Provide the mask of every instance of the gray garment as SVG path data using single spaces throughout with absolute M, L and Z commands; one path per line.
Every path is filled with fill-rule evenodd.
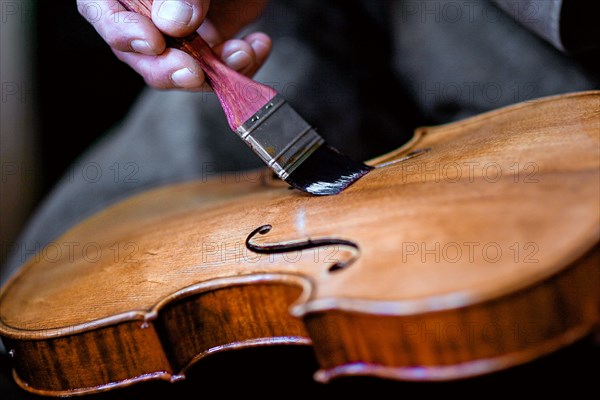
M 353 2 L 320 0 L 299 2 L 287 1 L 272 2 L 258 26 L 273 36 L 275 45 L 271 59 L 256 78 L 272 85 L 335 146 L 354 157 L 363 158 L 394 149 L 409 137 L 415 124 L 448 122 L 517 102 L 548 95 L 599 87 L 596 78 L 589 75 L 575 62 L 490 3 L 483 1 L 456 2 L 452 1 L 380 1 Z M 15 246 L 2 272 L 2 283 L 30 256 L 78 222 L 109 205 L 141 191 L 175 182 L 205 178 L 218 172 L 261 166 L 261 162 L 228 128 L 213 94 L 156 91 L 148 89 L 142 94 L 126 119 L 79 159 L 38 209 Z M 532 29 L 560 48 L 557 22 L 561 0 L 537 1 L 542 23 L 534 23 Z M 425 119 L 415 120 L 412 114 L 420 114 Z M 451 13 L 457 6 L 461 16 Z M 352 47 L 362 42 L 363 48 Z
M 517 21 L 553 45 L 558 49 L 564 51 L 565 47 L 560 36 L 560 27 L 561 11 L 563 4 L 563 0 L 522 0 L 518 1 L 510 0 L 494 0 L 496 4 L 500 7 Z
M 523 21 L 517 22 L 504 12 L 487 2 L 427 1 L 420 3 L 422 8 L 419 13 L 405 11 L 406 3 L 395 2 L 392 20 L 394 43 L 394 68 L 421 112 L 430 119 L 438 123 L 452 121 L 518 102 L 555 94 L 590 89 L 598 87 L 598 76 L 592 76 L 572 58 L 559 51 L 544 39 L 534 35 L 532 31 L 544 29 L 545 37 L 553 40 L 559 38 L 558 27 L 555 22 L 559 17 L 561 0 L 544 0 L 533 2 L 529 0 L 525 2 L 508 1 L 514 11 L 514 4 L 535 3 L 537 12 L 530 17 L 522 11 L 516 13 Z M 555 42 L 556 46 L 560 48 L 560 42 Z

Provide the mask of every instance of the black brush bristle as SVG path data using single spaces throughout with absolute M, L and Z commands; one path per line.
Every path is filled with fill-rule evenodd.
M 326 144 L 323 144 L 313 153 L 298 167 L 293 172 L 286 180 L 289 184 L 298 189 L 311 194 L 321 196 L 338 194 L 344 190 L 360 178 L 369 172 L 374 168 L 359 162 L 355 161 Z

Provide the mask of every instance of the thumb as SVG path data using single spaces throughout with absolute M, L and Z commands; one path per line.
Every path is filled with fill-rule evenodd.
M 198 29 L 204 20 L 206 16 L 210 2 L 210 0 L 155 0 L 152 7 L 152 19 L 155 25 L 166 35 L 176 37 L 183 37 L 192 33 Z

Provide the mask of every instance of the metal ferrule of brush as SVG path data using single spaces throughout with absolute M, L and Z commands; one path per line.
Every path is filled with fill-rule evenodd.
M 298 114 L 292 108 L 281 95 L 276 95 L 252 117 L 236 130 L 239 135 L 273 170 L 283 181 L 307 158 L 324 143 L 324 139 Z

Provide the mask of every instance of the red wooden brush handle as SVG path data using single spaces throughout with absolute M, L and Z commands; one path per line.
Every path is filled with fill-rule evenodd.
M 248 120 L 270 100 L 277 94 L 273 89 L 250 79 L 226 66 L 216 55 L 207 43 L 196 32 L 184 38 L 167 37 L 167 42 L 169 46 L 183 51 L 191 55 L 198 62 L 205 73 L 206 80 L 218 97 L 227 117 L 231 129 L 235 131 Z M 151 12 L 153 0 L 118 0 L 128 10 L 151 18 Z

